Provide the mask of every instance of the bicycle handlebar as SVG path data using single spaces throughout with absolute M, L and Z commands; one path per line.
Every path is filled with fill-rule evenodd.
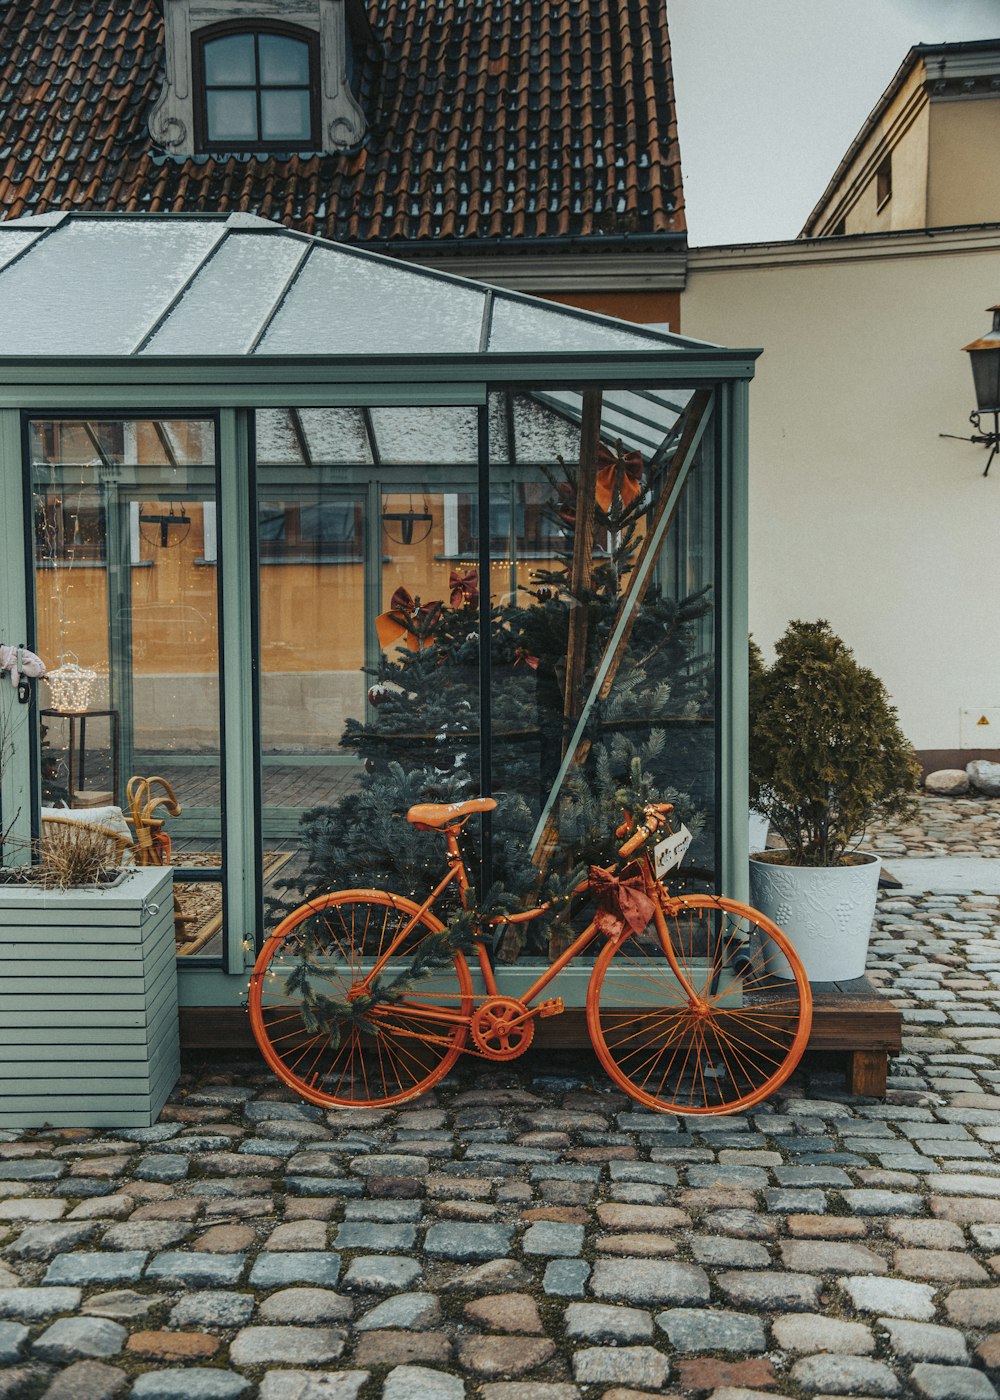
M 619 857 L 626 858 L 639 849 L 648 837 L 653 834 L 662 826 L 666 824 L 666 817 L 673 809 L 673 804 L 667 803 L 646 804 L 644 811 L 645 822 L 639 826 L 634 835 L 619 848 Z

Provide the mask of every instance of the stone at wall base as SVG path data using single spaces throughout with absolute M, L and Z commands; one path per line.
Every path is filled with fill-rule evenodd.
M 957 796 L 966 794 L 970 787 L 970 777 L 965 769 L 941 769 L 926 775 L 924 782 L 924 790 L 928 793 L 939 795 Z
M 975 760 L 966 765 L 966 771 L 973 787 L 982 795 L 992 797 L 1000 797 L 1000 763 L 996 763 L 985 760 Z

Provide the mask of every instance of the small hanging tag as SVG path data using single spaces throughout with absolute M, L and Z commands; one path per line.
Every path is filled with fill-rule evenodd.
M 654 861 L 656 876 L 661 879 L 673 869 L 679 867 L 693 840 L 692 833 L 682 824 L 677 831 L 657 843 L 654 852 Z

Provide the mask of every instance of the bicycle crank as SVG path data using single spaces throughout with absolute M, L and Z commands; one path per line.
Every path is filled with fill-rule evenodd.
M 495 1060 L 509 1060 L 517 1057 L 526 1051 L 533 1040 L 535 1011 L 516 998 L 496 996 L 487 999 L 477 1007 L 471 1018 L 470 1026 L 472 1039 L 477 1049 L 486 1057 Z

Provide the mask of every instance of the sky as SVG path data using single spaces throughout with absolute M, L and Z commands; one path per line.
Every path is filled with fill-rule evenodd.
M 1000 37 L 1000 0 L 667 0 L 689 239 L 691 247 L 796 238 L 850 144 L 913 44 Z

